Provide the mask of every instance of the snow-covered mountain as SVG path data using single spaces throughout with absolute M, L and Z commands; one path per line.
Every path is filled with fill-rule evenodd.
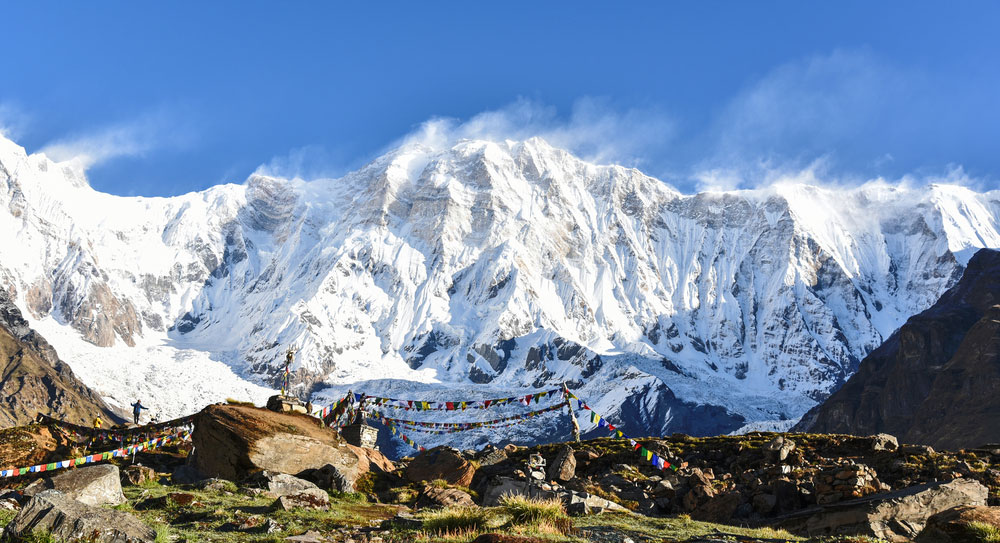
M 230 395 L 262 400 L 278 382 L 286 348 L 298 347 L 294 378 L 299 393 L 319 403 L 350 389 L 399 397 L 455 398 L 503 396 L 564 381 L 598 410 L 634 433 L 725 433 L 752 422 L 795 419 L 851 375 L 859 361 L 911 315 L 929 307 L 958 277 L 975 248 L 1000 246 L 1000 195 L 947 185 L 909 189 L 874 183 L 850 190 L 787 184 L 759 190 L 685 195 L 634 169 L 589 164 L 536 138 L 521 142 L 463 141 L 446 150 L 407 145 L 340 179 L 305 181 L 254 175 L 244 185 L 225 185 L 173 198 L 118 197 L 95 192 L 71 163 L 55 163 L 0 138 L 0 280 L 35 326 L 86 383 L 121 405 L 137 394 L 170 417 Z

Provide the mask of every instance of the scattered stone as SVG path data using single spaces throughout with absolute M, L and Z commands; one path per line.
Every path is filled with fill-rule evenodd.
M 314 488 L 302 490 L 293 494 L 281 495 L 272 505 L 272 509 L 283 510 L 289 511 L 298 508 L 326 510 L 329 505 L 329 495 L 324 491 L 314 487 Z
M 796 446 L 795 442 L 780 435 L 774 438 L 765 445 L 764 449 L 767 453 L 768 461 L 775 463 L 784 462 L 788 457 L 791 452 L 795 450 Z
M 892 541 L 903 541 L 913 539 L 923 528 L 929 517 L 944 510 L 963 505 L 985 505 L 988 493 L 987 488 L 974 480 L 957 479 L 946 483 L 932 483 L 910 487 L 899 491 L 812 508 L 785 516 L 777 521 L 777 525 L 794 533 L 810 537 L 845 535 L 869 536 Z
M 478 454 L 479 461 L 481 466 L 489 466 L 497 464 L 507 459 L 508 457 L 507 453 L 504 449 L 498 448 L 492 445 L 488 445 Z
M 24 496 L 31 497 L 45 490 L 53 489 L 59 491 L 68 498 L 77 500 L 86 505 L 119 505 L 127 501 L 122 491 L 119 468 L 112 464 L 102 464 L 65 471 L 58 475 L 37 480 L 27 486 L 22 492 Z
M 407 479 L 412 482 L 428 482 L 440 479 L 452 485 L 468 487 L 472 482 L 476 470 L 474 466 L 464 458 L 458 450 L 448 447 L 440 446 L 419 453 L 409 464 L 406 468 L 405 474 Z
M 259 534 L 268 534 L 275 533 L 281 530 L 281 526 L 277 522 L 272 519 L 256 515 L 251 515 L 239 523 L 233 522 L 228 522 L 219 527 L 218 531 L 225 532 L 235 532 Z
M 722 523 L 731 521 L 737 509 L 741 504 L 743 500 L 739 492 L 727 492 L 703 503 L 692 511 L 691 517 L 696 520 L 709 522 Z
M 426 486 L 418 497 L 414 506 L 416 509 L 437 507 L 464 506 L 471 507 L 476 505 L 470 494 L 461 490 L 454 488 L 439 488 L 431 486 Z
M 896 451 L 899 447 L 898 442 L 896 437 L 889 434 L 882 433 L 871 436 L 872 444 L 872 451 Z
M 547 475 L 549 480 L 553 480 L 567 482 L 571 480 L 575 477 L 576 467 L 576 460 L 573 449 L 569 446 L 565 444 L 559 451 L 552 463 L 549 465 Z
M 176 492 L 172 492 L 174 493 L 169 493 L 166 497 L 168 501 L 179 506 L 189 506 L 196 502 L 196 496 L 192 494 L 188 493 Z
M 926 445 L 908 444 L 904 444 L 897 449 L 899 453 L 910 456 L 927 456 L 935 453 L 933 447 Z
M 156 472 L 151 468 L 137 464 L 126 467 L 122 472 L 122 478 L 121 483 L 136 486 L 149 482 L 157 480 Z
M 328 539 L 318 532 L 310 530 L 301 535 L 285 537 L 285 541 L 296 543 L 324 543 L 330 540 Z
M 591 461 L 595 460 L 600 457 L 600 454 L 595 451 L 595 449 L 587 448 L 579 451 L 576 451 L 574 455 L 578 463 L 585 464 Z
M 74 499 L 56 490 L 43 490 L 34 495 L 3 531 L 3 540 L 17 540 L 28 537 L 33 532 L 48 532 L 56 541 L 87 541 L 93 543 L 154 543 L 157 532 L 126 512 L 89 505 Z
M 265 470 L 250 476 L 243 481 L 244 486 L 260 488 L 274 495 L 279 497 L 292 494 L 296 494 L 308 490 L 320 490 L 315 483 L 283 473 L 277 473 Z
M 970 523 L 974 522 L 993 527 L 1000 530 L 1000 507 L 974 506 L 958 506 L 933 515 L 927 520 L 927 524 L 917 537 L 915 543 L 978 543 L 982 541 L 981 535 L 977 534 L 970 529 Z

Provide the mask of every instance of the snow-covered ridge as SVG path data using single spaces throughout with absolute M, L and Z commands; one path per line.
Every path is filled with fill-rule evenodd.
M 522 142 L 463 141 L 446 150 L 407 145 L 342 178 L 306 182 L 254 175 L 244 185 L 227 185 L 171 198 L 122 198 L 95 192 L 72 171 L 0 139 L 0 232 L 0 285 L 14 290 L 18 304 L 87 383 L 121 403 L 135 392 L 113 379 L 114 367 L 141 360 L 154 375 L 162 363 L 164 380 L 203 379 L 198 398 L 267 394 L 235 376 L 275 387 L 286 347 L 298 346 L 295 383 L 317 403 L 350 388 L 378 393 L 413 391 L 444 396 L 518 390 L 564 380 L 601 413 L 623 422 L 632 435 L 678 431 L 693 433 L 729 432 L 751 422 L 795 419 L 850 375 L 860 360 L 909 316 L 931 305 L 957 278 L 976 247 L 1000 247 L 1000 195 L 946 185 L 910 189 L 875 183 L 848 190 L 789 184 L 753 191 L 685 195 L 634 169 L 589 164 L 536 138 Z M 187 386 L 165 384 L 144 389 L 170 416 L 183 409 L 175 397 Z

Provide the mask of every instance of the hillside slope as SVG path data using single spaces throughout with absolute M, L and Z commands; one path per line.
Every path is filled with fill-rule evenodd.
M 904 442 L 922 443 L 951 450 L 1000 442 L 1000 368 L 1000 251 L 982 250 L 973 256 L 961 280 L 930 308 L 911 318 L 882 345 L 862 361 L 858 371 L 845 385 L 822 404 L 805 415 L 796 429 L 811 432 L 866 434 L 885 432 L 897 435 Z
M 109 424 L 125 420 L 76 377 L 68 365 L 59 359 L 55 351 L 44 338 L 30 328 L 4 291 L 0 291 L 0 427 L 23 425 L 33 422 L 39 412 L 73 423 L 89 425 L 98 414 Z

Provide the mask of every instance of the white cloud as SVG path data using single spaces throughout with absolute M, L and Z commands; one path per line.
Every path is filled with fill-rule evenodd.
M 158 111 L 124 122 L 107 126 L 94 132 L 78 134 L 48 143 L 40 151 L 56 162 L 71 162 L 76 166 L 84 170 L 112 159 L 120 157 L 143 156 L 150 151 L 167 147 L 182 147 L 190 144 L 193 132 L 181 123 L 176 115 L 166 111 Z
M 12 140 L 16 140 L 20 137 L 28 122 L 28 116 L 22 109 L 10 103 L 0 103 L 0 137 Z
M 575 102 L 568 116 L 561 116 L 554 107 L 522 98 L 500 109 L 480 113 L 464 121 L 452 118 L 434 118 L 423 123 L 414 131 L 392 145 L 419 144 L 438 149 L 445 149 L 464 139 L 503 140 L 523 140 L 533 137 L 540 137 L 556 147 L 564 148 L 585 159 L 594 162 L 641 166 L 648 157 L 674 137 L 675 125 L 664 112 L 654 108 L 643 109 L 639 108 L 617 109 L 608 101 L 595 98 L 582 98 Z

